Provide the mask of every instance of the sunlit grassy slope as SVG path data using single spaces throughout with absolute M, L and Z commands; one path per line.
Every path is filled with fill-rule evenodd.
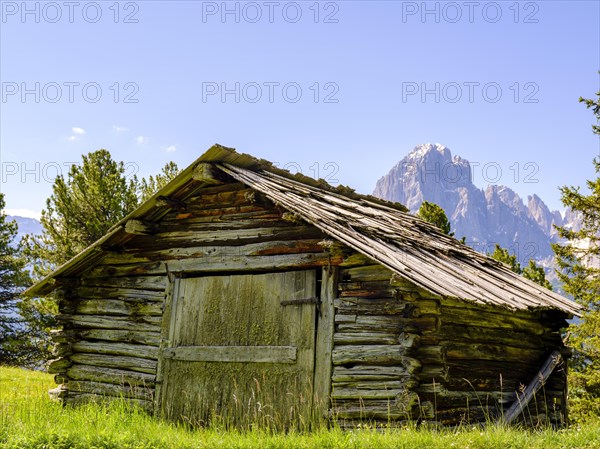
M 465 427 L 443 430 L 427 430 L 416 426 L 401 429 L 363 428 L 351 431 L 343 431 L 334 425 L 309 433 L 278 433 L 258 428 L 246 432 L 227 430 L 218 427 L 192 430 L 184 426 L 163 422 L 120 402 L 104 405 L 95 404 L 76 408 L 64 407 L 50 400 L 47 391 L 55 386 L 50 375 L 13 368 L 0 367 L 0 448 L 20 449 L 107 448 L 124 449 L 171 448 L 175 449 L 194 448 L 360 448 L 368 449 L 393 448 L 397 449 L 420 448 L 444 449 L 451 448 L 495 448 L 499 449 L 520 448 L 600 448 L 600 423 L 594 422 L 559 431 L 549 429 L 534 431 L 511 429 L 495 425 L 485 428 Z

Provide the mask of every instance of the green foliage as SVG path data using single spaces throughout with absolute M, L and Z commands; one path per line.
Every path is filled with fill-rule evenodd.
M 579 324 L 569 326 L 569 344 L 575 348 L 574 356 L 571 360 L 571 369 L 569 373 L 569 405 L 571 418 L 576 421 L 580 421 L 600 417 L 600 317 L 599 313 L 586 312 Z
M 124 162 L 116 163 L 107 150 L 99 150 L 83 156 L 83 165 L 72 165 L 66 180 L 61 174 L 55 179 L 52 195 L 47 199 L 46 209 L 42 211 L 41 222 L 44 233 L 40 236 L 26 236 L 26 254 L 34 263 L 34 274 L 41 277 L 66 262 L 105 234 L 110 227 L 132 210 L 137 204 L 136 179 L 126 180 Z
M 148 180 L 142 178 L 138 185 L 138 193 L 141 202 L 143 202 L 150 198 L 152 195 L 163 187 L 180 173 L 180 171 L 176 163 L 171 161 L 163 167 L 160 173 L 155 176 L 149 176 Z
M 552 285 L 546 278 L 544 269 L 536 264 L 533 259 L 529 260 L 528 265 L 523 269 L 517 259 L 516 255 L 511 255 L 509 251 L 496 243 L 494 251 L 491 255 L 491 257 L 509 266 L 512 271 L 550 290 L 552 290 Z
M 247 431 L 225 430 L 219 427 L 192 429 L 182 423 L 170 423 L 156 419 L 120 400 L 107 405 L 97 404 L 66 408 L 48 398 L 47 390 L 53 387 L 52 376 L 43 373 L 0 367 L 0 447 L 4 449 L 90 449 L 94 448 L 113 449 L 142 449 L 161 448 L 170 449 L 283 448 L 327 449 L 342 448 L 362 449 L 465 448 L 494 449 L 562 449 L 573 448 L 588 449 L 597 448 L 600 437 L 600 421 L 593 421 L 571 429 L 556 430 L 551 428 L 528 431 L 492 424 L 485 427 L 460 426 L 453 428 L 434 430 L 414 424 L 404 425 L 398 428 L 365 424 L 357 429 L 344 431 L 334 422 L 329 428 L 323 427 L 304 433 L 291 431 L 278 433 L 268 428 L 257 427 Z
M 454 236 L 454 234 L 451 230 L 451 226 L 449 221 L 444 210 L 438 205 L 430 202 L 424 201 L 421 205 L 418 212 L 417 211 L 417 216 L 441 229 L 444 233 L 450 236 Z
M 12 245 L 18 231 L 16 221 L 8 221 L 4 211 L 5 205 L 4 194 L 0 193 L 0 302 L 9 301 L 15 298 L 19 290 L 28 280 L 24 270 L 25 262 L 21 256 L 18 248 Z
M 30 282 L 29 274 L 26 268 L 26 262 L 14 240 L 17 233 L 17 225 L 15 221 L 8 222 L 4 213 L 5 202 L 4 195 L 0 193 L 0 364 L 26 366 L 36 366 L 45 358 L 48 348 L 43 339 L 27 323 L 27 318 L 35 313 L 30 304 L 19 301 L 19 294 Z
M 583 220 L 581 229 L 577 230 L 560 227 L 556 227 L 560 236 L 568 241 L 564 244 L 555 244 L 553 247 L 559 269 L 558 274 L 566 292 L 572 295 L 574 299 L 587 308 L 597 311 L 600 307 L 600 269 L 596 266 L 600 257 L 600 159 L 596 158 L 594 162 L 596 172 L 598 176 L 596 180 L 586 182 L 591 193 L 587 195 L 580 192 L 579 187 L 569 187 L 565 186 L 561 188 L 563 204 L 575 211 L 580 213 Z
M 552 291 L 552 286 L 550 282 L 546 278 L 545 272 L 543 268 L 537 265 L 532 258 L 526 267 L 522 271 L 522 275 L 526 278 Z
M 509 266 L 512 271 L 518 274 L 522 274 L 522 270 L 520 265 L 517 261 L 516 255 L 511 255 L 507 249 L 503 248 L 498 244 L 496 243 L 494 251 L 491 255 L 491 257 Z
M 592 99 L 586 99 L 582 97 L 579 98 L 579 102 L 584 103 L 588 109 L 591 109 L 597 120 L 600 116 L 600 91 L 596 93 L 597 98 L 596 100 Z M 592 132 L 596 134 L 600 135 L 600 126 L 593 123 L 592 128 Z
M 34 275 L 38 280 L 63 264 L 100 238 L 115 224 L 138 206 L 140 199 L 145 200 L 174 177 L 178 172 L 176 164 L 171 162 L 164 167 L 162 173 L 139 181 L 135 178 L 127 180 L 124 163 L 114 161 L 108 151 L 101 149 L 82 156 L 82 164 L 72 166 L 66 179 L 59 175 L 54 182 L 52 195 L 46 200 L 46 209 L 42 211 L 41 223 L 44 231 L 41 235 L 27 235 L 22 242 L 24 248 L 23 253 L 34 268 Z M 50 298 L 25 298 L 20 302 L 21 315 L 27 324 L 30 334 L 25 340 L 29 344 L 35 342 L 39 349 L 38 356 L 43 359 L 48 359 L 50 342 L 49 332 L 55 325 L 54 317 L 57 312 L 56 303 Z
M 600 262 L 600 157 L 593 160 L 597 179 L 587 181 L 588 194 L 582 193 L 579 187 L 567 186 L 560 187 L 562 203 L 573 211 L 579 213 L 582 220 L 581 230 L 557 227 L 559 236 L 566 239 L 566 243 L 553 245 L 558 268 L 557 272 L 565 291 L 585 308 L 581 321 L 569 327 L 570 343 L 575 350 L 571 363 L 570 387 L 571 393 L 570 403 L 575 416 L 600 416 Z M 595 100 L 580 99 L 595 115 L 596 119 L 600 121 L 600 91 Z M 592 125 L 593 133 L 600 135 L 600 126 Z
M 46 209 L 42 211 L 41 222 L 43 229 L 43 235 L 27 235 L 23 240 L 23 252 L 33 267 L 34 278 L 39 279 L 66 262 L 105 234 L 110 227 L 137 206 L 136 179 L 126 180 L 124 164 L 115 162 L 107 150 L 99 150 L 83 156 L 82 165 L 72 165 L 66 180 L 61 174 L 55 179 L 52 196 L 46 200 Z M 45 359 L 49 358 L 50 337 L 49 332 L 55 325 L 56 303 L 50 298 L 27 298 L 22 301 L 22 315 L 39 346 L 47 348 L 39 354 L 45 354 Z
M 25 253 L 30 260 L 34 262 L 34 274 L 39 278 L 44 276 L 73 257 L 100 238 L 115 224 L 166 184 L 178 174 L 179 170 L 174 162 L 167 163 L 160 174 L 139 180 L 134 177 L 128 181 L 124 163 L 114 161 L 107 150 L 101 149 L 82 156 L 83 160 L 81 165 L 72 165 L 66 180 L 61 174 L 55 179 L 52 196 L 46 200 L 46 209 L 42 211 L 41 223 L 43 228 L 43 235 L 27 235 L 25 241 Z

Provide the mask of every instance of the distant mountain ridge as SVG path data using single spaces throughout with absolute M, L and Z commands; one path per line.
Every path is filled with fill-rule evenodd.
M 473 183 L 471 165 L 466 159 L 452 155 L 450 149 L 442 145 L 429 143 L 418 145 L 383 177 L 378 180 L 373 195 L 387 200 L 401 202 L 413 213 L 417 212 L 423 201 L 435 202 L 445 210 L 457 238 L 466 237 L 467 244 L 481 252 L 492 252 L 496 243 L 516 254 L 519 262 L 524 266 L 532 257 L 547 266 L 551 264 L 553 254 L 550 244 L 559 240 L 553 225 L 572 227 L 577 227 L 577 217 L 569 210 L 564 216 L 558 211 L 551 211 L 538 195 L 528 196 L 526 205 L 516 192 L 503 185 L 489 185 L 484 189 L 479 188 Z
M 7 215 L 7 221 L 16 220 L 18 227 L 18 232 L 15 238 L 14 243 L 15 245 L 18 244 L 22 237 L 26 234 L 41 234 L 43 229 L 41 224 L 39 220 L 32 218 L 19 216 Z

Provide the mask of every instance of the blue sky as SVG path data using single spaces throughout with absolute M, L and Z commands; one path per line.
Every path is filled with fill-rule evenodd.
M 597 1 L 485 2 L 380 2 L 376 1 L 304 2 L 204 2 L 196 1 L 78 2 L 1 2 L 0 78 L 2 85 L 0 128 L 1 186 L 10 212 L 20 208 L 39 214 L 51 192 L 52 178 L 88 152 L 104 147 L 127 165 L 128 173 L 143 176 L 155 173 L 170 159 L 184 167 L 216 142 L 309 174 L 351 186 L 361 193 L 371 193 L 377 180 L 418 143 L 439 142 L 474 163 L 473 178 L 481 188 L 489 181 L 510 186 L 523 197 L 536 192 L 553 209 L 561 209 L 558 185 L 581 185 L 594 175 L 591 159 L 599 154 L 599 139 L 591 133 L 593 114 L 577 101 L 580 96 L 592 97 L 599 90 L 600 44 L 600 7 Z

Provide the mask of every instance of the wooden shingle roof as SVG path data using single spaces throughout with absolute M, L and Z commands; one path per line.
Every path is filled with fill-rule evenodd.
M 25 292 L 30 295 L 47 293 L 53 289 L 53 280 L 60 277 L 71 277 L 87 268 L 102 256 L 102 245 L 126 239 L 124 228 L 127 221 L 133 218 L 143 218 L 147 221 L 159 221 L 166 212 L 158 206 L 161 196 L 183 200 L 194 195 L 204 186 L 193 179 L 193 171 L 198 163 L 212 163 L 233 178 L 246 184 L 344 244 L 380 263 L 399 275 L 434 294 L 513 309 L 556 308 L 577 316 L 582 309 L 578 304 L 513 272 L 505 265 L 474 250 L 442 232 L 435 226 L 405 211 L 403 207 L 368 196 L 338 189 L 302 175 L 291 175 L 251 156 L 237 153 L 231 149 L 215 145 L 151 198 L 117 224 L 100 240 Z

